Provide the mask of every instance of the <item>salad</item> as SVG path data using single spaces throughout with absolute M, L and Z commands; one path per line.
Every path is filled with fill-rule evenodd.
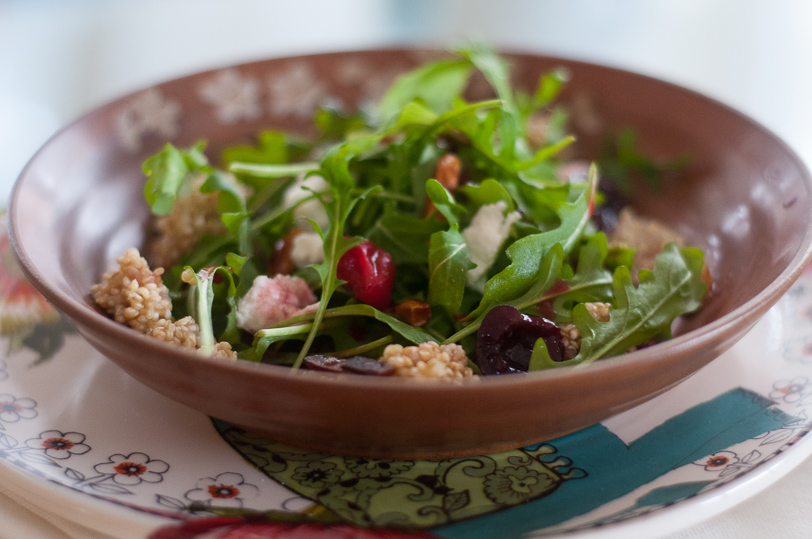
M 142 251 L 130 248 L 91 290 L 93 301 L 108 315 L 142 333 L 217 358 L 246 360 L 337 372 L 454 379 L 477 375 L 514 373 L 585 364 L 667 339 L 674 318 L 699 308 L 708 286 L 702 251 L 689 246 L 665 226 L 620 209 L 617 181 L 610 192 L 601 185 L 602 170 L 622 170 L 622 160 L 609 161 L 605 167 L 573 161 L 567 157 L 575 138 L 566 134 L 568 111 L 555 101 L 567 78 L 563 71 L 541 73 L 537 89 L 526 93 L 509 85 L 509 63 L 488 49 L 469 48 L 401 75 L 375 107 L 354 112 L 323 106 L 313 118 L 320 136 L 310 139 L 273 130 L 260 133 L 255 145 L 229 147 L 215 167 L 205 153 L 205 142 L 190 148 L 167 147 L 144 162 L 145 198 L 153 212 L 152 235 Z M 470 102 L 463 96 L 473 77 L 484 78 L 496 94 L 494 99 Z

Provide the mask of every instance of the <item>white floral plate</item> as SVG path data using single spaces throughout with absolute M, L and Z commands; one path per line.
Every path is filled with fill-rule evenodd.
M 731 506 L 777 479 L 811 453 L 809 409 L 812 405 L 812 272 L 808 272 L 739 344 L 687 381 L 650 402 L 580 432 L 539 445 L 495 455 L 438 461 L 385 461 L 314 454 L 264 440 L 176 404 L 140 384 L 92 349 L 21 279 L 9 257 L 7 246 L 0 241 L 0 329 L 5 350 L 0 356 L 0 480 L 7 491 L 59 517 L 117 537 L 145 537 L 158 528 L 179 525 L 191 518 L 260 511 L 267 526 L 310 525 L 313 519 L 328 523 L 315 526 L 313 533 L 347 525 L 419 528 L 439 537 L 514 537 L 554 535 L 563 532 L 596 536 L 660 535 L 676 531 Z M 279 524 L 279 510 L 298 515 L 297 522 Z

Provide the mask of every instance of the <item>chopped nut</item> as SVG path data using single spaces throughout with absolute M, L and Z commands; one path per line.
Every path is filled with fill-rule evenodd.
M 588 302 L 584 304 L 585 306 L 594 319 L 600 322 L 608 322 L 610 319 L 610 314 L 611 304 L 603 302 Z
M 412 299 L 405 301 L 397 306 L 395 310 L 396 315 L 410 325 L 416 327 L 420 327 L 426 324 L 432 317 L 432 313 L 430 305 L 421 301 Z
M 526 122 L 525 129 L 528 142 L 532 148 L 540 148 L 547 143 L 550 124 L 550 115 L 546 112 L 538 112 L 529 117 Z
M 444 187 L 453 193 L 458 187 L 461 168 L 461 161 L 456 155 L 451 153 L 445 155 L 438 160 L 435 170 L 435 179 Z
M 436 165 L 434 173 L 434 178 L 451 193 L 455 192 L 459 184 L 459 177 L 461 169 L 461 160 L 454 154 L 449 153 L 440 158 Z M 427 198 L 423 213 L 423 217 L 428 219 L 436 210 L 436 208 L 430 199 Z
M 562 344 L 564 348 L 564 356 L 566 360 L 574 358 L 578 353 L 580 349 L 581 337 L 577 327 L 571 323 L 563 324 L 560 328 L 562 335 Z
M 579 353 L 581 342 L 581 335 L 575 324 L 569 323 L 560 326 L 560 330 L 562 335 L 562 344 L 564 348 L 564 355 L 567 360 L 575 357 Z M 610 319 L 610 314 L 611 304 L 602 302 L 586 302 L 585 306 L 594 319 L 600 322 L 608 322 Z

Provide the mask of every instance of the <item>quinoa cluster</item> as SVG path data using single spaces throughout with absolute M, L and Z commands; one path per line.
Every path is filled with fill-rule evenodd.
M 473 372 L 467 365 L 468 359 L 462 347 L 456 344 L 442 345 L 435 342 L 426 342 L 416 346 L 404 347 L 395 343 L 386 347 L 380 360 L 395 367 L 394 375 L 404 377 L 459 379 L 472 376 Z
M 97 304 L 113 317 L 115 321 L 129 326 L 143 333 L 160 319 L 171 319 L 171 302 L 167 289 L 162 280 L 163 268 L 151 271 L 146 261 L 135 248 L 129 248 L 117 261 L 119 268 L 109 270 L 103 275 L 102 282 L 91 287 L 91 295 Z
M 219 197 L 219 193 L 201 193 L 199 189 L 204 177 L 191 182 L 190 192 L 176 198 L 171 213 L 156 218 L 153 224 L 156 236 L 148 247 L 148 258 L 154 267 L 171 267 L 178 263 L 183 256 L 192 250 L 204 235 L 221 234 L 226 231 L 217 208 Z
M 162 280 L 163 268 L 151 270 L 147 262 L 136 248 L 130 248 L 116 260 L 119 267 L 108 270 L 102 277 L 102 282 L 93 286 L 90 293 L 95 302 L 117 322 L 127 325 L 140 332 L 168 343 L 192 349 L 200 349 L 199 327 L 191 316 L 176 321 L 172 319 L 171 310 L 172 306 L 168 291 Z M 225 359 L 236 359 L 236 354 L 227 342 L 219 342 L 216 347 L 214 357 Z

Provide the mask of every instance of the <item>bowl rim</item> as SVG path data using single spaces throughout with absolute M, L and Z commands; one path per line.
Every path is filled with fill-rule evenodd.
M 738 324 L 748 329 L 785 294 L 812 261 L 812 214 L 808 220 L 800 245 L 783 271 L 756 295 L 738 307 L 707 324 L 654 346 L 580 365 L 530 372 L 520 376 L 480 376 L 448 383 L 431 383 L 427 380 L 326 373 L 304 369 L 293 371 L 287 366 L 260 363 L 239 359 L 235 362 L 215 360 L 139 333 L 99 313 L 86 301 L 80 301 L 50 285 L 32 261 L 20 239 L 20 219 L 17 200 L 22 196 L 27 178 L 43 153 L 66 133 L 111 107 L 121 104 L 144 90 L 161 87 L 194 77 L 203 77 L 228 69 L 255 66 L 271 62 L 282 62 L 358 54 L 445 53 L 446 49 L 419 47 L 384 47 L 380 48 L 363 48 L 268 57 L 244 62 L 232 63 L 185 74 L 144 86 L 101 104 L 64 125 L 52 134 L 30 158 L 16 179 L 9 200 L 7 216 L 9 242 L 13 253 L 23 273 L 42 294 L 75 325 L 96 327 L 115 336 L 123 345 L 134 344 L 161 355 L 171 350 L 178 360 L 186 362 L 209 360 L 216 370 L 252 372 L 256 376 L 280 380 L 303 380 L 310 384 L 339 385 L 356 389 L 371 388 L 402 389 L 411 392 L 446 392 L 477 391 L 484 387 L 519 386 L 551 383 L 562 378 L 591 377 L 605 371 L 658 363 L 665 360 L 664 349 L 677 349 L 685 351 L 702 348 L 717 332 Z M 783 139 L 752 117 L 708 95 L 672 82 L 624 68 L 557 55 L 539 54 L 532 51 L 500 48 L 499 53 L 508 57 L 565 63 L 575 69 L 582 67 L 609 71 L 665 87 L 694 99 L 699 99 L 728 114 L 738 117 L 775 143 L 795 165 L 810 199 L 812 199 L 812 178 L 809 167 Z

